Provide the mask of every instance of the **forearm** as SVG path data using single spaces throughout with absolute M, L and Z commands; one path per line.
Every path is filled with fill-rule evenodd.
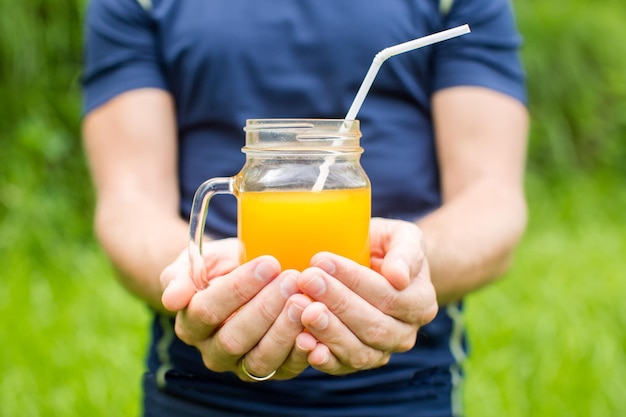
M 437 155 L 440 168 L 442 207 L 417 222 L 424 232 L 428 260 L 439 303 L 443 305 L 456 300 L 502 275 L 509 265 L 514 249 L 524 230 L 527 216 L 523 184 L 528 125 L 528 115 L 524 104 L 504 94 L 484 88 L 467 86 L 441 90 L 433 96 L 433 111 L 437 140 Z
M 461 298 L 466 294 L 483 286 L 504 274 L 509 266 L 515 247 L 522 235 L 525 228 L 527 216 L 525 198 L 520 184 L 519 188 L 486 179 L 478 182 L 461 194 L 418 222 L 424 234 L 433 283 L 437 292 L 438 302 L 443 305 Z
M 83 128 L 85 147 L 97 196 L 95 227 L 99 239 L 116 268 L 120 271 L 122 283 L 134 294 L 148 302 L 154 308 L 163 309 L 160 301 L 161 291 L 159 279 L 162 269 L 176 258 L 187 245 L 187 223 L 179 217 L 179 196 L 177 169 L 177 140 L 173 99 L 167 92 L 154 89 L 140 89 L 121 94 L 87 115 Z
M 163 213 L 152 205 L 146 204 L 134 204 L 130 201 L 124 202 L 119 201 L 115 204 L 103 202 L 98 205 L 95 220 L 96 232 L 99 240 L 118 272 L 121 283 L 134 295 L 145 301 L 153 308 L 160 311 L 165 311 L 161 303 L 161 294 L 160 275 L 163 269 L 175 259 L 187 245 L 188 233 L 188 225 L 184 220 L 168 213 Z

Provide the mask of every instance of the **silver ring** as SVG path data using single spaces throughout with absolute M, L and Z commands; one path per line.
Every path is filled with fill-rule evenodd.
M 250 379 L 256 382 L 260 382 L 269 380 L 270 379 L 276 374 L 276 370 L 265 376 L 261 377 L 250 374 L 245 365 L 245 357 L 242 357 L 241 361 L 240 362 L 240 366 L 243 373 Z

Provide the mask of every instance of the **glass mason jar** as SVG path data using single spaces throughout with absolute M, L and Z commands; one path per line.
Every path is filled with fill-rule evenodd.
M 245 146 L 242 150 L 246 156 L 246 162 L 240 172 L 232 177 L 208 179 L 198 189 L 194 197 L 190 221 L 190 259 L 194 278 L 203 277 L 201 270 L 202 239 L 209 202 L 214 194 L 233 194 L 237 199 L 238 237 L 241 243 L 241 261 L 245 262 L 261 255 L 272 255 L 278 259 L 283 269 L 302 270 L 310 266 L 311 256 L 322 251 L 333 252 L 367 266 L 370 260 L 369 237 L 369 224 L 371 213 L 371 193 L 370 182 L 360 163 L 360 157 L 363 151 L 359 144 L 361 136 L 358 120 L 324 119 L 253 119 L 247 121 Z M 205 288 L 208 282 L 195 282 L 197 288 Z

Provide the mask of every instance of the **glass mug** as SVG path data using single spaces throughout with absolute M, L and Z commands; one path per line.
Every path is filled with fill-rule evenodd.
M 207 180 L 197 190 L 194 197 L 190 219 L 190 261 L 196 287 L 200 289 L 207 286 L 202 270 L 202 240 L 210 198 L 217 194 L 233 194 L 237 199 L 237 229 L 241 247 L 240 259 L 242 263 L 263 255 L 272 255 L 278 259 L 283 269 L 295 269 L 301 271 L 310 266 L 310 258 L 318 252 L 327 251 L 349 258 L 365 266 L 370 263 L 369 224 L 371 213 L 371 191 L 370 182 L 360 163 L 360 157 L 363 151 L 359 144 L 361 134 L 358 120 L 326 119 L 250 119 L 244 128 L 246 139 L 242 152 L 246 154 L 246 162 L 239 173 L 231 177 L 220 177 Z

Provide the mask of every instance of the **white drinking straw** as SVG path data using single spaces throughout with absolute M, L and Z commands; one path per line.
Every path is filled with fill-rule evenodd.
M 348 120 L 354 120 L 379 70 L 383 63 L 390 57 L 453 38 L 471 32 L 468 24 L 458 27 L 446 30 L 386 48 L 376 54 L 366 75 L 345 118 Z
M 390 57 L 453 38 L 471 32 L 468 24 L 439 32 L 386 48 L 376 54 L 364 79 L 345 117 L 346 120 L 355 120 L 357 114 L 360 109 L 367 94 L 382 64 Z M 334 162 L 335 158 L 331 156 L 326 158 L 320 167 L 320 173 L 313 187 L 312 191 L 321 191 L 324 187 L 325 182 L 329 172 L 329 166 Z

